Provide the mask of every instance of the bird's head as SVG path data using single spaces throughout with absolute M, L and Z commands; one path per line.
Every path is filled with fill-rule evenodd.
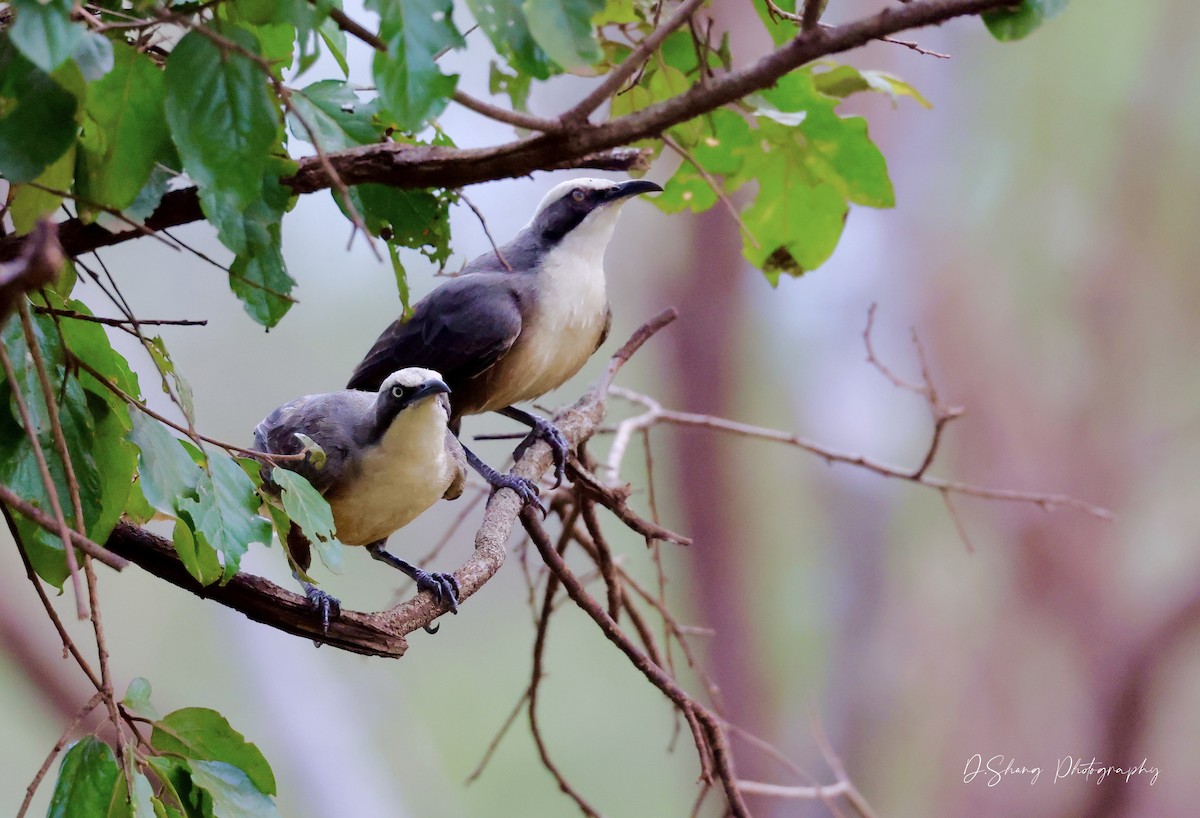
M 409 367 L 392 373 L 381 383 L 375 406 L 377 428 L 384 430 L 403 412 L 408 412 L 429 404 L 432 398 L 440 398 L 435 403 L 448 419 L 449 403 L 445 397 L 451 390 L 437 371 L 415 367 Z
M 632 197 L 644 193 L 662 191 L 662 187 L 647 180 L 628 180 L 620 182 L 595 178 L 584 178 L 565 181 L 552 188 L 541 201 L 529 226 L 547 247 L 557 245 L 569 236 L 587 245 L 606 246 L 612 235 L 621 206 Z

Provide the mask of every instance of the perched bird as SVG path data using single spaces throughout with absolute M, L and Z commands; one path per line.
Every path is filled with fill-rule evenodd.
M 304 476 L 331 505 L 338 539 L 345 545 L 364 545 L 372 557 L 397 568 L 416 581 L 419 590 L 428 590 L 457 613 L 458 584 L 452 574 L 425 572 L 383 549 L 391 533 L 406 525 L 440 499 L 456 499 L 462 494 L 467 471 L 462 447 L 447 427 L 450 415 L 449 388 L 436 371 L 411 366 L 384 377 L 377 393 L 350 390 L 302 397 L 277 408 L 258 424 L 253 435 L 257 450 L 284 455 L 310 452 L 303 460 L 280 461 L 280 465 Z M 308 599 L 320 612 L 326 629 L 331 611 L 339 610 L 339 601 L 298 575 Z M 300 572 L 311 565 L 311 545 L 294 523 L 286 545 Z M 324 461 L 311 457 L 310 445 L 302 435 L 323 449 Z M 263 480 L 271 487 L 269 464 L 263 464 Z
M 496 411 L 531 427 L 532 431 L 518 452 L 538 438 L 546 440 L 554 451 L 556 486 L 561 482 L 567 454 L 566 439 L 550 421 L 512 406 L 555 389 L 578 372 L 607 336 L 612 316 L 606 293 L 603 259 L 622 205 L 635 195 L 662 190 L 659 185 L 645 180 L 614 181 L 586 178 L 566 181 L 552 188 L 541 201 L 528 225 L 510 242 L 469 262 L 460 275 L 450 279 L 417 303 L 410 317 L 397 320 L 384 331 L 350 377 L 348 389 L 374 390 L 398 365 L 436 368 L 451 387 L 451 429 L 458 434 L 461 416 Z M 537 486 L 527 480 L 495 471 L 466 448 L 467 461 L 494 487 L 514 488 L 526 503 L 537 503 Z

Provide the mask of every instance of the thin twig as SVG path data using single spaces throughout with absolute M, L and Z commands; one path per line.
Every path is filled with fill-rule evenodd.
M 26 791 L 26 795 L 15 818 L 23 818 L 27 813 L 37 789 L 52 765 L 54 760 L 66 745 L 85 718 L 98 706 L 103 697 L 99 691 L 81 708 L 70 722 L 48 754 Z
M 484 216 L 477 206 L 460 190 L 456 192 L 461 200 L 465 202 L 472 211 L 477 217 L 497 259 L 507 272 L 513 272 L 513 268 L 506 259 L 491 233 L 486 220 Z
M 749 812 L 736 784 L 737 778 L 727 741 L 717 718 L 709 711 L 690 697 L 666 671 L 651 661 L 647 655 L 638 648 L 585 589 L 551 543 L 534 511 L 527 507 L 521 511 L 520 519 L 545 562 L 576 604 L 599 626 L 603 634 L 618 647 L 638 670 L 679 708 L 693 711 L 702 731 L 701 737 L 711 753 L 716 778 L 721 783 L 731 813 L 737 818 L 748 818 Z M 705 753 L 703 746 L 697 746 L 697 753 Z
M 742 436 L 784 443 L 808 451 L 830 464 L 839 463 L 864 469 L 881 476 L 915 483 L 932 489 L 984 499 L 1033 504 L 1049 511 L 1058 508 L 1070 508 L 1105 521 L 1113 519 L 1109 510 L 1067 495 L 998 489 L 931 477 L 926 474 L 914 477 L 915 470 L 889 465 L 864 456 L 835 451 L 796 435 L 712 416 L 673 411 L 659 408 L 622 422 L 617 429 L 629 428 L 628 434 L 642 428 L 660 423 L 711 429 Z M 646 396 L 618 387 L 612 387 L 610 393 L 645 405 L 653 405 L 658 402 Z M 608 468 L 619 467 L 619 460 L 610 456 Z
M 141 411 L 150 417 L 195 440 L 208 443 L 228 451 L 268 462 L 296 461 L 305 459 L 308 455 L 304 453 L 289 455 L 269 453 L 230 444 L 185 428 L 152 409 L 145 403 L 129 395 L 85 362 L 72 356 L 72 364 L 91 375 L 129 405 Z
M 61 309 L 35 305 L 33 308 L 34 312 L 87 322 L 95 323 L 118 328 L 125 328 L 133 322 L 145 326 L 204 326 L 208 325 L 208 320 L 162 319 L 137 319 L 133 321 L 127 318 L 115 318 L 96 316 L 69 309 Z
M 645 37 L 620 64 L 610 71 L 600 83 L 578 103 L 560 115 L 559 120 L 566 125 L 577 125 L 586 122 L 588 117 L 613 94 L 643 65 L 666 38 L 691 18 L 704 0 L 685 0 L 668 20 Z
M 725 192 L 722 184 L 682 146 L 668 134 L 664 133 L 661 137 L 662 141 L 674 152 L 693 166 L 706 182 L 737 224 L 741 232 L 755 248 L 760 248 L 761 244 L 742 218 L 738 209 Z
M 503 738 L 516 720 L 529 697 L 528 687 L 518 700 L 488 745 L 482 758 L 475 768 L 463 782 L 469 785 L 479 778 L 487 766 Z
M 563 124 L 551 119 L 546 119 L 525 113 L 507 110 L 473 97 L 460 90 L 456 90 L 452 97 L 454 101 L 467 108 L 490 119 L 521 128 L 549 133 L 563 131 Z M 340 8 L 332 8 L 329 13 L 329 17 L 342 31 L 359 40 L 378 52 L 387 53 L 388 49 L 387 44 L 375 34 L 350 17 Z
M 71 638 L 47 595 L 29 558 L 23 539 L 7 504 L 0 506 L 0 511 L 3 515 L 10 533 L 16 545 L 26 571 L 27 577 L 33 586 L 38 597 L 59 636 L 65 652 L 74 658 L 82 671 L 98 692 L 102 692 L 102 683 Z
M 48 532 L 58 535 L 61 531 L 55 520 L 4 485 L 0 485 L 0 503 L 14 510 Z M 117 571 L 129 565 L 128 561 L 108 551 L 98 544 L 68 529 L 73 546 Z
M 81 621 L 87 618 L 87 614 L 82 585 L 78 573 L 78 564 L 71 544 L 73 540 L 71 530 L 66 521 L 58 493 L 36 430 L 33 423 L 24 397 L 18 385 L 14 368 L 5 346 L 0 343 L 0 360 L 10 387 L 13 402 L 17 408 L 21 423 L 29 440 L 38 470 L 51 507 L 58 534 L 62 542 L 66 561 L 75 597 L 78 617 Z M 29 345 L 31 350 L 37 346 L 35 337 Z

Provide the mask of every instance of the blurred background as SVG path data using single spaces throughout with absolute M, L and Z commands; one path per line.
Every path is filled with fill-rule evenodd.
M 679 306 L 682 318 L 640 352 L 618 381 L 675 407 L 795 432 L 834 448 L 916 467 L 927 448 L 932 420 L 922 399 L 895 388 L 866 363 L 862 335 L 869 303 L 878 303 L 875 350 L 902 377 L 920 378 L 909 329 L 920 334 L 941 396 L 967 413 L 949 427 L 932 474 L 985 486 L 1070 494 L 1113 510 L 1110 523 L 1074 511 L 960 498 L 954 504 L 969 547 L 936 491 L 825 463 L 788 446 L 659 428 L 651 433 L 662 522 L 696 539 L 689 549 L 666 550 L 669 594 L 682 622 L 716 629 L 701 645 L 732 721 L 778 745 L 819 781 L 833 781 L 813 738 L 816 720 L 878 815 L 1013 816 L 1187 815 L 1195 809 L 1200 676 L 1200 279 L 1196 275 L 1200 53 L 1191 44 L 1200 8 L 1189 0 L 1077 2 L 1025 42 L 1002 46 L 970 19 L 911 36 L 951 61 L 880 43 L 844 57 L 859 67 L 887 69 L 915 85 L 935 107 L 856 98 L 843 109 L 866 115 L 896 183 L 896 210 L 853 210 L 837 253 L 824 267 L 774 288 L 741 261 L 738 230 L 725 212 L 665 217 L 645 200 L 629 204 L 607 258 L 614 333 L 586 370 L 544 404 L 573 402 L 633 329 L 664 306 Z M 158 708 L 215 707 L 264 752 L 278 776 L 280 813 L 290 818 L 575 814 L 539 762 L 522 716 L 477 782 L 463 784 L 528 682 L 533 633 L 520 562 L 526 558 L 517 538 L 503 571 L 433 638 L 416 633 L 403 660 L 364 659 L 283 635 L 131 569 L 101 572 L 103 610 L 117 687 L 146 676 Z M 145 239 L 100 252 L 140 317 L 208 319 L 208 328 L 165 328 L 166 343 L 194 389 L 201 430 L 243 444 L 266 411 L 300 394 L 334 390 L 399 308 L 392 272 L 355 241 L 328 194 L 304 197 L 284 221 L 285 251 L 301 303 L 269 334 L 245 317 L 219 270 Z M 563 773 L 608 816 L 687 815 L 696 796 L 696 754 L 663 700 L 579 611 L 567 606 L 550 631 L 540 717 L 546 740 Z M 0 547 L 0 810 L 15 809 L 44 756 L 90 691 L 57 643 L 6 533 Z M 499 241 L 517 232 L 549 186 L 572 175 L 559 172 L 468 189 Z M 375 611 L 398 600 L 397 577 L 358 552 L 347 553 L 343 575 L 317 577 L 350 607 Z M 425 554 L 461 511 L 468 498 L 436 508 L 391 539 L 405 556 Z M 453 106 L 440 121 L 462 147 L 509 140 L 510 131 Z M 469 92 L 486 97 L 487 43 L 478 32 L 465 55 L 444 58 Z M 1066 759 L 1159 768 L 1159 776 L 1053 779 Z M 807 785 L 750 745 L 734 741 L 740 773 L 750 779 Z M 973 754 L 1044 768 L 1041 778 L 962 779 Z M 476 218 L 458 207 L 451 269 L 489 247 Z M 724 10 L 742 61 L 768 47 L 742 3 Z M 585 81 L 566 78 L 534 94 L 532 109 L 550 115 L 578 97 Z M 244 568 L 288 584 L 282 552 L 255 546 Z M 433 566 L 451 571 L 470 549 L 476 510 Z M 752 800 L 756 816 L 827 814 L 822 804 Z M 610 528 L 630 569 L 652 577 L 645 545 Z M 639 489 L 632 502 L 646 510 L 644 458 L 632 449 L 622 475 Z M 438 283 L 416 254 L 405 257 L 415 297 Z M 834 0 L 827 20 L 858 18 L 882 3 Z M 178 230 L 194 247 L 225 257 L 208 228 Z M 475 418 L 466 434 L 514 430 L 505 419 Z M 83 279 L 75 294 L 110 315 Z M 666 156 L 650 175 L 664 182 L 674 165 Z M 493 442 L 480 448 L 495 463 L 508 448 Z M 44 812 L 53 784 L 45 783 L 32 812 Z M 142 353 L 126 344 L 121 349 L 145 372 Z

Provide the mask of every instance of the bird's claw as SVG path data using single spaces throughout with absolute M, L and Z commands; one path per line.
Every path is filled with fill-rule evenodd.
M 322 633 L 327 633 L 331 616 L 340 616 L 340 600 L 326 592 L 314 587 L 305 588 L 305 594 L 310 604 L 320 615 L 322 624 Z
M 414 578 L 417 585 L 418 591 L 430 591 L 439 603 L 448 605 L 450 613 L 457 615 L 458 605 L 459 583 L 452 573 L 448 573 L 419 571 Z M 423 627 L 427 633 L 434 634 L 439 630 L 440 625 L 430 624 Z
M 492 484 L 495 489 L 508 488 L 512 490 L 520 497 L 522 504 L 535 506 L 541 513 L 543 520 L 549 513 L 538 497 L 540 490 L 535 482 L 519 476 L 510 474 L 497 474 Z
M 520 445 L 514 453 L 515 459 L 519 460 L 528 448 L 538 439 L 544 440 L 551 448 L 554 466 L 555 482 L 553 488 L 558 488 L 562 482 L 570 446 L 564 434 L 550 421 L 533 415 L 533 422 L 532 431 Z

